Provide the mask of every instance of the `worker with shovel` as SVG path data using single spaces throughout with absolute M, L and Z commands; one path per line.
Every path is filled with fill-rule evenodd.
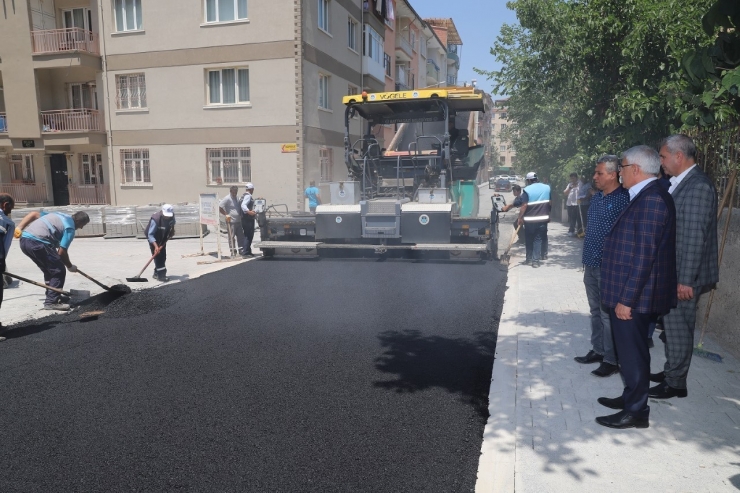
M 176 223 L 173 206 L 169 204 L 164 204 L 161 210 L 151 216 L 149 223 L 146 230 L 151 253 L 154 257 L 155 268 L 153 278 L 162 282 L 168 282 L 166 264 L 166 242 L 174 236 Z
M 223 198 L 219 204 L 219 212 L 224 215 L 226 220 L 229 237 L 229 245 L 232 250 L 231 254 L 234 258 L 241 250 L 244 240 L 244 232 L 242 228 L 242 216 L 240 200 L 238 196 L 238 186 L 231 186 L 229 195 Z
M 62 213 L 31 212 L 22 219 L 18 226 L 21 231 L 20 246 L 22 251 L 40 268 L 44 275 L 45 282 L 48 286 L 59 289 L 63 288 L 66 277 L 66 271 L 76 272 L 77 268 L 70 260 L 68 251 L 75 236 L 75 231 L 84 227 L 90 220 L 88 214 L 84 212 L 78 212 L 70 216 Z M 63 298 L 60 293 L 47 289 L 43 308 L 47 310 L 68 311 L 70 307 L 68 298 Z
M 15 232 L 15 223 L 10 219 L 10 215 L 14 206 L 14 199 L 8 194 L 0 194 L 0 275 L 4 274 L 6 270 L 6 260 Z M 0 283 L 0 306 L 2 306 L 4 283 Z M 0 332 L 2 329 L 2 325 L 0 322 Z M 1 336 L 0 341 L 5 340 Z

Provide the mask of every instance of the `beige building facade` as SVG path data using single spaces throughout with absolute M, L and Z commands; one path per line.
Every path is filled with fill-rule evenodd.
M 498 167 L 513 167 L 517 165 L 516 151 L 507 134 L 511 129 L 511 122 L 508 115 L 508 99 L 499 99 L 494 101 L 494 105 L 491 117 L 491 134 L 493 141 L 493 145 L 498 154 Z
M 196 202 L 199 193 L 227 194 L 229 186 L 254 182 L 257 194 L 272 204 L 286 204 L 289 209 L 305 208 L 303 190 L 311 183 L 345 179 L 343 95 L 386 89 L 386 27 L 389 23 L 403 31 L 407 15 L 395 18 L 393 1 L 389 0 L 17 0 L 0 20 L 0 191 L 13 194 L 19 203 L 40 205 L 93 204 L 140 205 L 165 202 Z M 433 31 L 416 17 L 410 21 L 416 47 L 408 66 L 423 77 L 414 86 L 426 86 L 426 47 Z M 361 119 L 351 121 L 351 140 L 362 135 Z

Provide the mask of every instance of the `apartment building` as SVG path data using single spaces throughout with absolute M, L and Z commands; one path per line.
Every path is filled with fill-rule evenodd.
M 516 152 L 507 134 L 510 129 L 511 123 L 508 116 L 508 99 L 498 99 L 494 101 L 494 105 L 491 116 L 491 133 L 494 148 L 498 150 L 498 167 L 514 167 L 516 164 Z
M 16 0 L 0 17 L 0 191 L 13 193 L 20 203 L 48 205 L 85 204 L 145 204 L 157 202 L 193 202 L 204 191 L 226 195 L 229 186 L 254 182 L 257 194 L 272 204 L 285 204 L 291 209 L 306 207 L 302 192 L 310 181 L 323 182 L 345 178 L 343 96 L 362 91 L 382 91 L 388 88 L 388 54 L 394 64 L 401 58 L 409 69 L 402 79 L 391 64 L 391 81 L 415 87 L 427 85 L 426 56 L 430 39 L 437 57 L 445 46 L 403 0 Z M 403 38 L 409 43 L 411 54 L 406 61 L 395 46 Z M 351 122 L 351 139 L 358 139 L 362 132 L 360 118 Z
M 461 59 L 463 42 L 452 18 L 431 18 L 424 20 L 432 29 L 445 47 L 445 59 L 441 61 L 446 65 L 446 86 L 454 86 L 458 85 L 458 75 Z

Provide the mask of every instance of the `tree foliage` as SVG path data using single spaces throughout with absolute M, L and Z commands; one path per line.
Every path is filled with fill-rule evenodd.
M 554 179 L 566 176 L 569 171 L 591 171 L 596 157 L 604 153 L 618 153 L 628 147 L 642 143 L 652 143 L 683 126 L 682 117 L 693 107 L 687 97 L 688 79 L 681 67 L 685 58 L 698 49 L 711 46 L 714 37 L 702 29 L 702 18 L 715 0 L 513 0 L 506 5 L 517 13 L 519 25 L 504 25 L 490 53 L 504 66 L 498 71 L 476 70 L 494 81 L 495 93 L 509 95 L 509 113 L 514 123 L 511 128 L 511 140 L 515 146 L 520 170 L 535 170 Z

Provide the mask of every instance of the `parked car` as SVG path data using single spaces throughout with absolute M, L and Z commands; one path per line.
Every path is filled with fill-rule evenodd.
M 495 186 L 495 191 L 497 192 L 502 191 L 507 192 L 512 190 L 512 183 L 507 179 L 500 179 L 496 181 Z
M 517 182 L 517 178 L 514 176 L 510 176 L 508 179 L 508 181 L 512 184 L 516 184 Z

